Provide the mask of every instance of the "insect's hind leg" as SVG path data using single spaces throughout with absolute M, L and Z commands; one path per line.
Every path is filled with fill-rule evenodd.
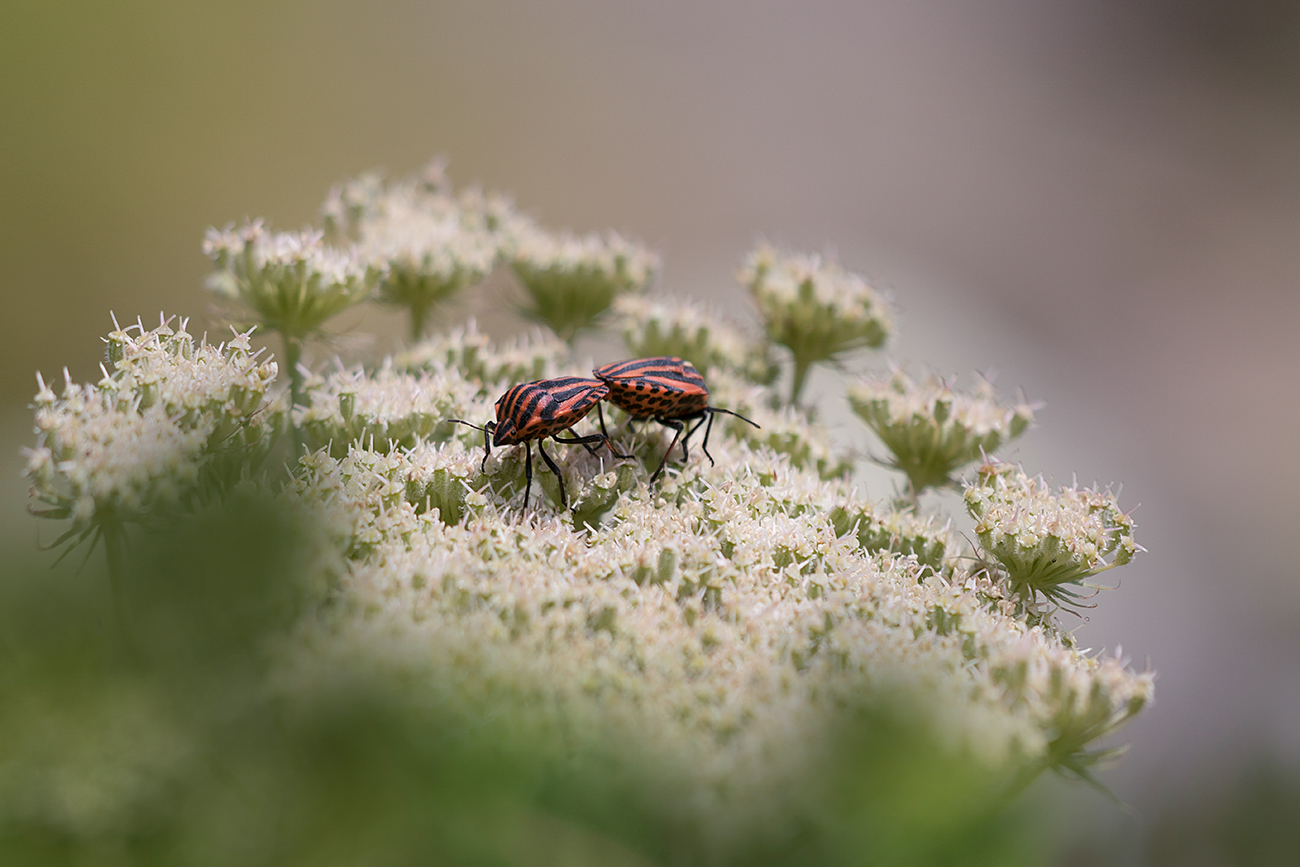
M 729 410 L 706 407 L 704 414 L 707 418 L 707 423 L 705 427 L 704 438 L 701 447 L 713 466 L 713 460 L 707 449 L 708 440 L 712 425 L 714 415 L 721 413 L 733 416 L 749 424 L 759 430 L 761 426 L 749 419 L 739 414 Z M 703 416 L 700 421 L 691 430 L 692 435 L 706 420 Z
M 562 509 L 567 511 L 567 499 L 565 489 L 564 480 L 560 470 L 553 460 L 545 451 L 542 444 L 543 440 L 539 438 L 538 443 L 538 448 L 540 453 L 547 465 L 555 475 L 558 482 Z
M 602 432 L 602 434 L 595 434 L 567 439 L 562 439 L 557 435 L 551 436 L 555 441 L 564 444 L 582 444 L 590 454 L 596 455 L 599 449 L 591 447 L 591 443 L 604 443 L 615 458 L 621 460 L 630 459 L 634 456 L 621 453 L 616 449 L 608 435 Z
M 684 429 L 684 425 L 681 421 L 670 419 L 655 419 L 661 424 L 675 430 L 675 436 L 650 479 L 652 485 L 662 472 L 670 455 L 672 450 L 682 437 L 682 433 Z M 685 442 L 683 439 L 683 445 L 684 461 L 687 456 Z

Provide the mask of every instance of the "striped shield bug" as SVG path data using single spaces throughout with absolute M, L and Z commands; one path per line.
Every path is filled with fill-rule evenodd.
M 581 444 L 594 454 L 593 443 L 605 443 L 616 458 L 623 459 L 631 457 L 619 453 L 605 434 L 598 434 L 562 439 L 557 434 L 569 429 L 583 418 L 609 394 L 609 388 L 599 380 L 580 377 L 562 377 L 515 385 L 505 392 L 495 403 L 496 419 L 481 427 L 460 419 L 450 420 L 483 431 L 485 452 L 481 467 L 483 472 L 492 447 L 525 444 L 525 474 L 526 480 L 524 508 L 528 505 L 532 480 L 531 441 L 536 440 L 542 457 L 558 480 L 562 508 L 568 509 L 563 477 L 558 467 L 543 448 L 542 441 L 548 436 L 563 444 Z
M 650 480 L 652 484 L 661 473 L 674 446 L 681 440 L 684 461 L 688 458 L 687 443 L 696 430 L 705 425 L 702 449 L 713 465 L 713 459 L 706 449 L 714 415 L 720 413 L 734 416 L 757 428 L 756 423 L 732 411 L 708 406 L 709 392 L 702 376 L 691 363 L 676 357 L 653 357 L 616 362 L 593 370 L 593 375 L 609 388 L 607 399 L 638 421 L 651 419 L 675 431 L 675 436 Z M 597 408 L 602 433 L 606 433 L 603 415 Z M 684 435 L 685 422 L 696 421 Z

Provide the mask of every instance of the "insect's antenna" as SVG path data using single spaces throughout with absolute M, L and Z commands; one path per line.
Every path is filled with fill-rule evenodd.
M 711 413 L 721 413 L 733 416 L 753 426 L 757 429 L 761 429 L 761 426 L 755 422 L 733 411 L 719 408 L 709 407 L 708 410 Z
M 484 432 L 487 433 L 486 428 L 461 419 L 451 418 L 446 420 L 450 422 L 463 424 Z

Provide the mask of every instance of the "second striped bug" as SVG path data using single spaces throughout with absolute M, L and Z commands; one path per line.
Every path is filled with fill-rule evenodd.
M 481 467 L 483 472 L 492 447 L 524 444 L 526 452 L 524 509 L 528 504 L 532 480 L 531 441 L 537 440 L 539 453 L 558 480 L 562 508 L 568 508 L 563 477 L 558 467 L 543 448 L 542 441 L 548 436 L 563 444 L 581 444 L 594 453 L 592 443 L 605 443 L 616 458 L 625 459 L 631 456 L 619 453 L 605 433 L 562 439 L 557 435 L 573 427 L 610 393 L 609 387 L 599 380 L 580 377 L 562 377 L 514 385 L 495 402 L 496 420 L 481 426 L 459 419 L 449 420 L 483 431 L 485 452 Z
M 652 484 L 661 473 L 674 446 L 681 440 L 684 461 L 688 458 L 687 443 L 696 430 L 705 425 L 702 449 L 712 465 L 714 460 L 706 449 L 714 415 L 719 413 L 731 415 L 757 428 L 758 424 L 732 411 L 708 406 L 709 392 L 702 376 L 690 362 L 676 357 L 651 357 L 612 363 L 593 370 L 593 375 L 608 387 L 608 399 L 635 420 L 653 420 L 676 431 L 674 438 L 650 479 Z M 602 414 L 598 406 L 597 411 L 602 433 L 608 438 Z M 696 423 L 682 434 L 690 420 Z

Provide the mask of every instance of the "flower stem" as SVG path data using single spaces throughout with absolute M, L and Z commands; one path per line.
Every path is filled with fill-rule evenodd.
M 800 357 L 799 355 L 795 355 L 793 377 L 791 395 L 791 404 L 797 406 L 804 385 L 811 366 L 812 362 Z
M 299 367 L 302 351 L 302 343 L 300 339 L 287 332 L 281 332 L 284 340 L 285 346 L 286 363 L 289 369 L 290 379 L 290 403 L 289 422 L 293 441 L 294 457 L 295 461 L 302 456 L 304 449 L 303 439 L 293 419 L 293 410 L 298 404 L 304 391 L 304 379 Z
M 424 334 L 432 304 L 428 301 L 411 301 L 410 308 L 411 339 L 413 343 L 419 341 Z
M 116 623 L 125 646 L 134 654 L 135 644 L 126 597 L 126 587 L 127 579 L 125 563 L 125 552 L 126 538 L 124 526 L 119 520 L 112 519 L 104 522 L 101 526 L 100 532 L 105 544 L 107 565 L 109 574 L 110 590 Z

